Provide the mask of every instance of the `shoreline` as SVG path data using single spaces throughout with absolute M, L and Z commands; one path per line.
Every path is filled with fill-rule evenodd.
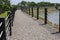
M 53 26 L 53 27 L 58 29 L 59 27 L 59 25 L 58 24 L 54 24 L 48 20 L 47 19 L 47 24 L 51 26 Z M 40 17 L 39 17 L 43 22 L 44 20 L 44 18 Z
M 55 24 L 48 20 L 48 25 L 53 26 L 55 28 L 59 28 L 59 25 L 57 24 Z M 48 15 L 50 12 L 57 11 L 55 8 L 51 7 L 50 7 L 48 9 Z M 44 14 L 44 8 L 39 8 L 40 11 L 38 12 L 42 14 L 41 15 L 43 14 L 44 16 L 43 12 Z M 34 16 L 36 19 L 37 15 L 37 8 L 35 8 L 34 12 Z M 39 16 L 39 20 L 40 19 L 44 21 L 44 18 L 43 18 Z M 30 15 L 32 15 L 32 11 L 30 7 Z

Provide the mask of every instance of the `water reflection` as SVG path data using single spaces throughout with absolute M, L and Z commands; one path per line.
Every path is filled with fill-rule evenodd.
M 59 26 L 59 11 L 54 11 L 49 13 L 48 14 L 48 20 L 54 24 L 58 24 Z M 44 13 L 40 13 L 39 16 L 43 18 L 44 18 Z
M 55 12 L 48 13 L 48 20 L 55 24 L 58 24 L 59 26 L 59 12 L 57 11 L 53 11 Z

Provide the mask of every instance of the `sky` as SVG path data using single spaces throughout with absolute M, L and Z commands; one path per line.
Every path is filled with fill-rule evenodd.
M 43 2 L 41 1 L 47 2 L 58 3 L 60 3 L 60 0 L 10 0 L 11 2 L 11 4 L 17 4 L 22 1 L 29 1 L 32 2 L 30 1 L 39 2 Z

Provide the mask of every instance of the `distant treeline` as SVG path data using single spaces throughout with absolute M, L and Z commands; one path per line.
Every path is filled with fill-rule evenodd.
M 55 3 L 47 2 L 39 2 L 37 3 L 33 2 L 29 2 L 23 1 L 19 3 L 18 2 L 18 6 L 31 6 L 29 7 L 34 6 L 38 6 L 42 7 L 47 6 L 60 6 L 60 4 L 59 3 Z

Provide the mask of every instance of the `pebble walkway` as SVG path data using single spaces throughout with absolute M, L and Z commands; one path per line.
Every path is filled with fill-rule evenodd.
M 56 30 L 52 27 L 53 29 L 49 28 L 48 26 L 45 25 L 40 25 L 41 24 L 41 22 L 39 22 L 37 20 L 34 20 L 34 18 L 31 17 L 32 17 L 27 15 L 28 15 L 20 10 L 17 10 L 15 14 L 14 26 L 12 27 L 12 36 L 10 37 L 10 40 L 60 40 L 60 36 L 59 36 L 60 34 L 52 34 L 52 31 Z M 48 27 L 48 28 L 47 27 Z M 54 29 L 54 30 L 53 29 Z

